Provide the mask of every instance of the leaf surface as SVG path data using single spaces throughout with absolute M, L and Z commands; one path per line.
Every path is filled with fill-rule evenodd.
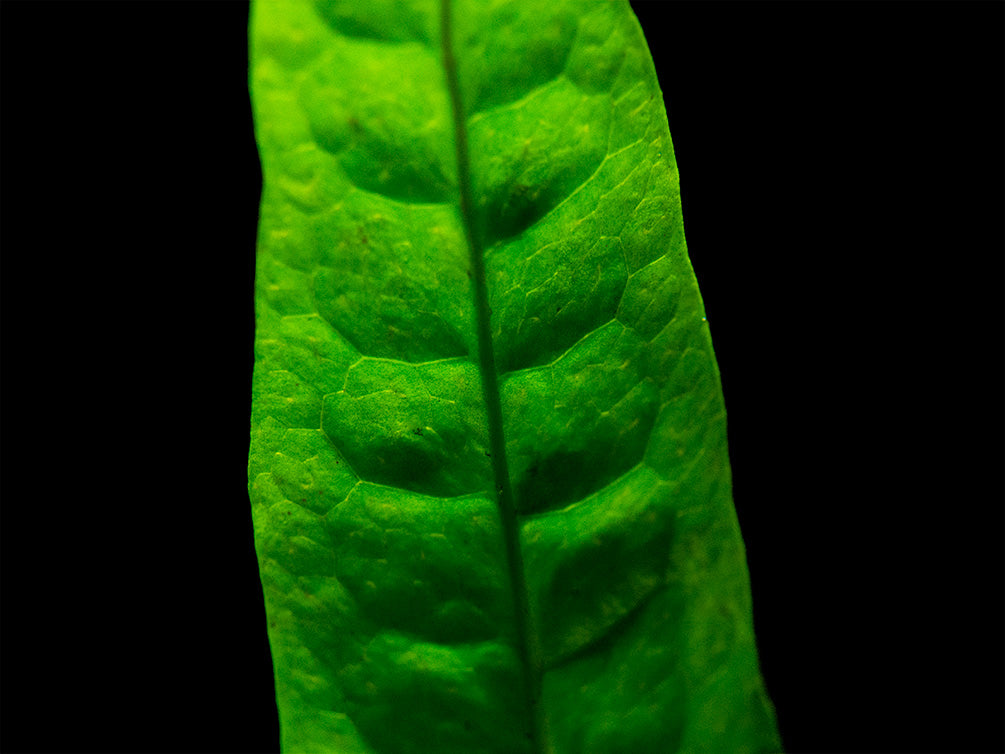
M 779 749 L 773 714 L 758 669 L 744 551 L 731 500 L 724 408 L 707 323 L 685 246 L 676 166 L 661 94 L 642 33 L 626 2 L 370 0 L 351 2 L 257 2 L 251 15 L 252 93 L 264 179 L 256 279 L 256 354 L 249 477 L 256 542 L 269 622 L 283 749 L 288 752 L 759 752 Z

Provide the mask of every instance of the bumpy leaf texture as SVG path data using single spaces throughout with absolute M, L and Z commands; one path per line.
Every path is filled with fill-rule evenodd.
M 640 27 L 626 2 L 439 0 L 257 2 L 251 24 L 253 103 L 264 178 L 256 282 L 257 328 L 249 482 L 285 752 L 528 752 L 765 752 L 780 748 L 774 718 L 758 669 L 744 550 L 731 500 L 723 400 L 703 307 L 686 252 L 675 161 L 662 97 Z

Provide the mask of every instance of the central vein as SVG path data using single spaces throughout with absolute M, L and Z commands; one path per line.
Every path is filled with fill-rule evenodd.
M 523 667 L 524 696 L 527 701 L 528 732 L 534 752 L 545 753 L 549 748 L 544 737 L 540 704 L 541 688 L 541 663 L 536 634 L 531 619 L 519 534 L 519 528 L 506 455 L 499 387 L 491 334 L 490 316 L 483 247 L 478 234 L 474 232 L 474 217 L 465 114 L 458 79 L 457 63 L 453 51 L 451 0 L 441 0 L 441 42 L 444 68 L 452 106 L 459 190 L 459 205 L 469 252 L 476 318 L 478 358 L 484 400 L 486 407 L 496 500 L 501 520 L 517 625 L 517 647 Z

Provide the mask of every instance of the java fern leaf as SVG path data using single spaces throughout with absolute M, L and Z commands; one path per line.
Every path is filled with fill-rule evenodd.
M 254 4 L 251 26 L 251 87 L 263 175 L 256 281 L 257 321 L 249 478 L 256 544 L 265 596 L 284 751 L 381 753 L 764 752 L 780 748 L 773 715 L 758 669 L 744 550 L 731 500 L 723 399 L 701 298 L 686 252 L 676 166 L 661 93 L 641 29 L 627 2 L 443 0 L 272 1 Z

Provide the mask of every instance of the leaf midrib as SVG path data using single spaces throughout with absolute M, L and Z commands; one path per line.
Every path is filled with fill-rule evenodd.
M 487 416 L 496 501 L 501 521 L 517 626 L 517 647 L 523 667 L 524 690 L 532 748 L 536 754 L 546 754 L 550 750 L 543 729 L 543 718 L 540 702 L 542 669 L 538 638 L 532 622 L 519 535 L 519 527 L 507 462 L 498 378 L 491 334 L 490 315 L 483 246 L 475 230 L 466 122 L 453 49 L 451 0 L 440 0 L 440 23 L 442 60 L 452 108 L 458 185 L 458 203 L 470 259 L 472 286 L 476 318 L 478 364 Z

